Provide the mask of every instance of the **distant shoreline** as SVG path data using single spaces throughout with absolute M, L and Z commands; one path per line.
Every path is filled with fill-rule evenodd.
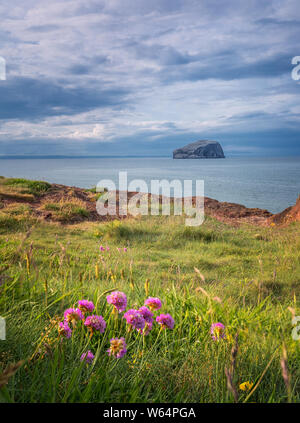
M 136 158 L 168 158 L 174 160 L 172 156 L 168 155 L 95 155 L 91 156 L 85 155 L 72 156 L 66 155 L 35 155 L 31 156 L 17 155 L 0 155 L 0 160 L 4 160 L 41 159 L 98 159 L 96 158 L 103 159 L 112 159 L 117 158 L 121 159 Z M 276 158 L 299 158 L 300 160 L 300 155 L 253 155 L 249 154 L 239 155 L 228 155 L 227 153 L 226 159 L 239 158 L 269 158 L 267 159 Z M 201 158 L 197 159 L 190 159 L 195 160 L 203 161 L 204 159 Z M 216 159 L 218 158 L 210 158 L 210 160 Z M 190 160 L 189 158 L 184 160 Z

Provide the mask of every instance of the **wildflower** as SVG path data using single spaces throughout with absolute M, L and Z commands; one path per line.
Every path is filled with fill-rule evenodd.
M 91 334 L 91 336 L 94 332 L 98 331 L 101 333 L 103 333 L 104 332 L 106 327 L 106 323 L 102 316 L 94 315 L 90 315 L 92 316 L 88 316 L 85 321 L 84 324 L 90 330 Z
M 225 338 L 225 327 L 222 323 L 218 322 L 216 323 L 214 323 L 211 325 L 210 332 L 212 336 L 212 339 L 215 341 L 219 340 L 221 338 Z
M 241 383 L 239 386 L 239 388 L 243 391 L 249 391 L 251 390 L 253 386 L 253 382 L 248 381 Z
M 125 318 L 128 324 L 138 330 L 143 330 L 145 326 L 145 322 L 146 324 L 144 317 L 137 311 L 139 310 L 131 309 L 125 313 L 123 317 Z
M 79 300 L 78 302 L 79 308 L 83 313 L 90 312 L 92 312 L 95 308 L 93 302 L 86 300 Z
M 127 252 L 128 251 L 127 247 L 124 247 L 124 252 Z
M 63 321 L 65 322 L 60 322 L 59 325 L 58 329 L 59 335 L 63 336 L 69 339 L 71 337 L 72 333 L 72 331 L 69 326 L 67 321 Z
M 148 321 L 150 324 L 153 320 L 153 313 L 145 306 L 143 306 L 139 308 L 138 311 L 143 317 L 147 323 Z
M 118 291 L 116 291 L 107 296 L 107 301 L 108 303 L 113 305 L 119 312 L 119 313 L 125 310 L 127 305 L 127 299 L 126 295 L 122 292 Z
M 121 338 L 114 338 L 110 339 L 110 347 L 107 351 L 110 357 L 112 355 L 116 358 L 122 358 L 126 353 L 127 352 L 125 340 L 122 336 Z
M 174 320 L 170 314 L 161 314 L 156 318 L 156 322 L 160 324 L 163 329 L 169 328 L 167 329 L 173 329 L 175 324 Z
M 94 359 L 95 356 L 94 355 L 89 349 L 87 352 L 82 354 L 80 359 L 81 361 L 85 361 L 87 364 L 91 364 Z
M 162 305 L 161 300 L 159 298 L 149 297 L 150 298 L 146 299 L 144 304 L 149 307 L 152 311 L 160 309 Z
M 100 245 L 99 249 L 101 250 L 99 251 L 105 251 L 105 247 L 101 245 Z
M 68 308 L 64 313 L 65 320 L 68 322 L 72 322 L 73 327 L 75 327 L 77 321 L 82 320 L 84 317 L 80 309 L 78 308 Z

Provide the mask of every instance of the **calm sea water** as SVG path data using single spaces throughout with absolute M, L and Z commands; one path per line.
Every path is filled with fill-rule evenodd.
M 294 204 L 300 192 L 300 157 L 284 157 L 268 158 L 264 157 L 256 158 L 252 157 L 246 158 L 235 158 L 200 160 L 174 160 L 170 158 L 97 158 L 47 159 L 0 159 L 0 175 L 8 177 L 21 177 L 41 180 L 86 188 L 94 186 L 102 179 L 113 179 L 118 189 L 118 171 L 128 171 L 128 182 L 134 179 L 142 179 L 146 181 L 150 189 L 150 179 L 182 180 L 189 179 L 194 181 L 198 179 L 204 179 L 205 195 L 220 201 L 235 202 L 246 206 L 263 208 L 275 213 L 281 211 L 287 207 Z

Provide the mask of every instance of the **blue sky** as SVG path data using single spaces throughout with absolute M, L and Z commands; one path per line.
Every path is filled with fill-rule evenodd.
M 300 155 L 300 82 L 292 79 L 292 57 L 300 55 L 300 9 L 298 0 L 69 0 L 52 1 L 13 0 L 0 6 L 0 54 L 7 62 L 7 79 L 0 82 L 0 154 L 103 155 L 169 155 L 173 149 L 198 139 L 215 139 L 221 143 L 227 155 L 249 154 L 254 155 Z

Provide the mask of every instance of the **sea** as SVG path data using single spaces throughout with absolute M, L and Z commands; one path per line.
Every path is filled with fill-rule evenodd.
M 182 182 L 186 180 L 192 181 L 193 192 L 184 192 L 184 195 L 189 196 L 195 194 L 196 180 L 204 180 L 204 195 L 217 200 L 242 204 L 248 207 L 255 207 L 268 210 L 273 213 L 277 213 L 294 204 L 300 194 L 300 156 L 296 157 L 228 157 L 224 159 L 206 159 L 174 160 L 168 157 L 76 157 L 10 158 L 0 158 L 0 175 L 7 177 L 18 177 L 87 188 L 95 186 L 103 179 L 114 181 L 117 190 L 119 186 L 119 172 L 127 172 L 127 179 L 129 183 L 137 179 L 145 181 L 149 192 L 151 192 L 151 180 L 178 180 Z

